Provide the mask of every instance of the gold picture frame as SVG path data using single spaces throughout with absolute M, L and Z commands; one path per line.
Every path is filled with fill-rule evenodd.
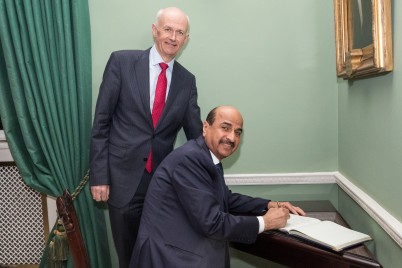
M 346 79 L 373 76 L 389 72 L 393 70 L 392 48 L 392 31 L 391 4 L 391 0 L 334 0 L 335 22 L 336 50 L 336 64 L 337 76 Z

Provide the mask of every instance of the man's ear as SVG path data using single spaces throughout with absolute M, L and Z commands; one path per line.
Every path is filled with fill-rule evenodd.
M 157 28 L 155 24 L 152 24 L 152 32 L 154 37 L 158 36 L 157 35 Z
M 203 135 L 205 138 L 206 131 L 209 126 L 208 122 L 206 121 L 204 121 L 203 124 Z
M 187 44 L 190 38 L 190 37 L 191 36 L 187 35 L 184 41 L 184 44 Z

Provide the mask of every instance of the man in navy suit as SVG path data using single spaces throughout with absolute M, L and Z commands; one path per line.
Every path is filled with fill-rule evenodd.
M 210 112 L 203 126 L 203 135 L 196 139 L 189 141 L 184 145 L 171 153 L 160 165 L 153 176 L 145 202 L 139 232 L 131 260 L 130 267 L 163 268 L 208 268 L 229 267 L 228 242 L 253 243 L 261 231 L 279 228 L 285 226 L 290 213 L 305 215 L 304 211 L 288 202 L 274 202 L 267 199 L 255 198 L 231 192 L 225 184 L 221 167 L 220 161 L 235 152 L 238 147 L 243 129 L 243 119 L 238 110 L 230 106 L 222 106 L 214 109 Z M 238 216 L 252 214 L 257 216 Z
M 171 7 L 159 11 L 155 22 L 152 26 L 154 45 L 149 50 L 131 50 L 119 51 L 112 53 L 105 69 L 97 102 L 92 132 L 90 159 L 90 181 L 92 197 L 97 201 L 108 201 L 108 206 L 112 232 L 121 268 L 128 267 L 132 250 L 135 242 L 142 210 L 143 203 L 152 174 L 159 164 L 173 149 L 175 140 L 180 129 L 184 129 L 187 139 L 197 138 L 202 132 L 202 123 L 200 117 L 200 111 L 197 101 L 197 91 L 195 77 L 174 59 L 189 39 L 189 23 L 187 15 L 177 8 Z M 160 117 L 155 127 L 151 113 L 155 99 L 158 77 L 161 72 L 160 62 L 168 65 L 166 72 L 167 84 L 166 101 Z M 152 150 L 152 159 L 149 170 L 147 161 Z

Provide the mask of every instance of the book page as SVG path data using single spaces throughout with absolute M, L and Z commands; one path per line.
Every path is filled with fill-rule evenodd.
M 322 222 L 318 219 L 304 216 L 290 214 L 290 218 L 289 218 L 285 227 L 278 229 L 281 231 L 288 232 L 293 229 L 297 229 L 297 228 L 305 225 L 309 225 L 314 223 L 318 223 Z
M 289 233 L 306 238 L 310 240 L 327 246 L 337 251 L 339 251 L 346 247 L 366 241 L 371 239 L 371 237 L 367 235 L 350 229 L 330 221 L 321 221 L 320 224 L 306 225 L 300 226 L 295 228 Z

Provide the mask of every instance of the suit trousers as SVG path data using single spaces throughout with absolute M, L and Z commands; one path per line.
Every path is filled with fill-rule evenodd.
M 140 182 L 140 183 L 131 201 L 126 205 L 120 208 L 114 207 L 109 204 L 109 212 L 112 234 L 119 261 L 119 268 L 125 268 L 129 267 L 131 256 L 136 240 L 139 228 L 142 211 L 146 193 L 153 173 L 149 174 L 145 169 Z

